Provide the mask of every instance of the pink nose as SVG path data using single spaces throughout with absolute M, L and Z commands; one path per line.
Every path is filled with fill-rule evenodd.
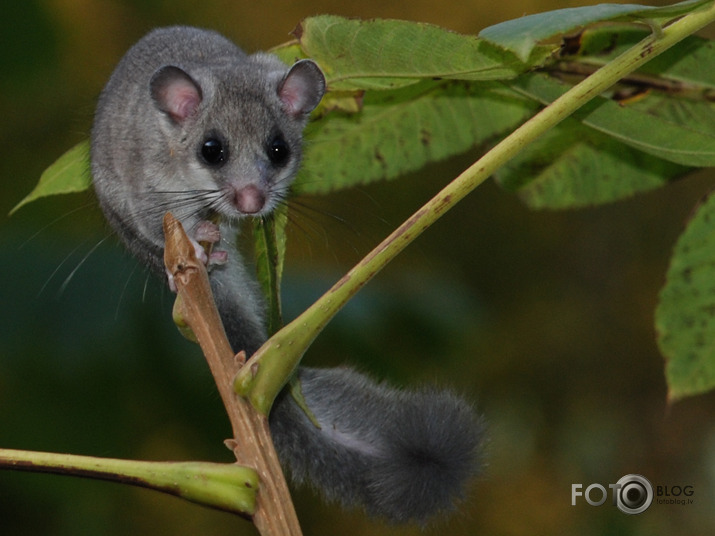
M 264 207 L 266 200 L 264 192 L 255 185 L 249 185 L 240 189 L 235 192 L 235 207 L 241 212 L 245 214 L 254 214 L 260 211 Z

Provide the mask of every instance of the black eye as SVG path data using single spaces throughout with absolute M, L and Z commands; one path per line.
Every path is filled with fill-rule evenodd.
M 202 159 L 208 164 L 214 166 L 222 164 L 227 159 L 227 152 L 222 142 L 215 138 L 207 138 L 201 147 L 200 152 Z
M 271 162 L 276 165 L 281 165 L 286 163 L 290 155 L 290 149 L 284 138 L 280 135 L 276 135 L 269 143 L 267 151 L 267 155 Z

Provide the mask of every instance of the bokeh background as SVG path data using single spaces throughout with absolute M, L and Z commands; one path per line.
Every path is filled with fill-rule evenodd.
M 316 342 L 304 361 L 311 365 L 350 364 L 399 385 L 447 384 L 475 400 L 490 426 L 488 465 L 457 514 L 426 529 L 388 526 L 324 502 L 309 489 L 295 490 L 296 506 L 306 535 L 454 534 L 706 535 L 715 531 L 715 393 L 667 405 L 662 358 L 657 349 L 652 317 L 673 245 L 694 205 L 715 183 L 714 172 L 707 170 L 659 191 L 600 208 L 562 212 L 532 212 L 492 183 L 483 185 L 414 244 L 365 289 Z M 92 194 L 64 196 L 35 203 L 11 218 L 4 216 L 34 185 L 42 171 L 69 147 L 88 136 L 96 97 L 122 53 L 145 32 L 158 25 L 185 23 L 219 29 L 250 52 L 279 44 L 303 17 L 320 13 L 428 21 L 466 34 L 523 14 L 586 3 L 545 0 L 490 2 L 476 0 L 340 1 L 30 0 L 4 3 L 0 20 L 0 409 L 0 446 L 124 458 L 232 461 L 222 442 L 230 432 L 217 393 L 198 349 L 180 337 L 168 317 L 173 297 L 129 258 L 107 230 Z M 108 483 L 25 473 L 0 472 L 0 535 L 255 535 L 252 525 L 238 518 L 145 490 Z M 295 203 L 284 298 L 288 318 L 300 312 L 407 216 L 478 156 L 476 151 L 395 181 Z M 656 485 L 692 485 L 694 505 L 654 505 L 644 514 L 629 517 L 612 506 L 571 505 L 571 484 L 611 483 L 628 473 L 642 473 Z

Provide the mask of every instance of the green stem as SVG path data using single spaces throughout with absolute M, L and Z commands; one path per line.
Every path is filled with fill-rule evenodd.
M 195 503 L 247 516 L 254 514 L 259 480 L 255 470 L 232 464 L 220 464 L 205 462 L 157 462 L 126 460 L 85 456 L 5 449 L 0 449 L 0 468 L 12 470 L 70 475 L 119 482 L 152 489 L 178 496 Z
M 715 20 L 715 3 L 708 8 L 693 12 L 667 26 L 660 32 L 655 32 L 572 88 L 508 136 L 456 178 L 381 243 L 310 307 L 266 342 L 239 372 L 234 385 L 236 392 L 248 398 L 259 411 L 267 414 L 274 398 L 293 373 L 304 353 L 317 335 L 350 298 L 400 252 L 446 212 L 528 145 L 605 90 L 667 49 Z

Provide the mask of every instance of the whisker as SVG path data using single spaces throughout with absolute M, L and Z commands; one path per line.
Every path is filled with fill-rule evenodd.
M 63 294 L 72 278 L 83 264 L 84 264 L 94 251 L 109 238 L 109 235 L 103 238 L 88 252 L 71 272 L 67 277 L 61 286 L 56 295 L 57 299 Z
M 173 209 L 177 209 L 197 207 L 199 209 L 203 208 L 206 204 L 212 200 L 212 197 L 203 195 L 205 196 L 194 196 L 182 198 L 180 197 L 169 198 L 165 201 L 161 202 L 157 202 L 153 204 L 151 210 L 157 212 L 165 212 Z
M 115 320 L 118 320 L 120 317 L 120 308 L 126 293 L 127 289 L 132 278 L 138 267 L 136 263 L 127 277 L 126 276 L 125 282 L 118 297 L 117 306 L 115 310 Z
M 54 277 L 67 262 L 86 242 L 86 241 L 77 246 L 68 254 L 65 257 L 52 272 L 40 289 L 37 295 L 38 298 L 44 291 Z
M 93 202 L 88 202 L 73 209 L 59 216 L 53 220 L 42 227 L 21 243 L 17 250 L 22 249 L 30 242 L 39 236 L 39 235 L 66 218 L 73 215 L 81 210 L 84 210 L 91 207 L 96 204 Z
M 366 190 L 358 187 L 353 189 L 354 193 L 361 195 L 369 201 L 371 205 L 381 213 L 386 213 L 384 205 L 381 201 L 377 199 Z M 369 214 L 375 218 L 381 223 L 389 227 L 394 225 L 379 214 L 373 211 Z
M 150 204 L 150 208 L 146 209 L 141 213 L 137 212 L 135 218 L 151 218 L 160 222 L 166 212 L 172 212 L 179 220 L 187 220 L 196 217 L 203 219 L 202 214 L 216 209 L 225 197 L 225 193 L 220 190 L 210 189 L 201 189 L 199 190 L 180 190 L 174 191 L 168 190 L 144 192 L 144 195 L 151 196 L 155 201 Z
M 144 192 L 148 195 L 162 195 L 162 194 L 175 196 L 178 195 L 193 195 L 210 194 L 215 193 L 219 190 L 213 189 L 183 189 L 181 190 L 148 190 Z
M 317 216 L 321 216 L 327 218 L 345 228 L 352 234 L 362 239 L 363 235 L 361 231 L 347 219 L 333 212 L 320 208 L 320 209 L 310 205 L 303 200 L 295 199 L 289 202 L 289 205 L 294 212 L 304 218 L 309 220 L 318 225 L 324 228 L 325 226 L 321 225 Z
M 299 230 L 305 237 L 312 237 L 320 235 L 326 249 L 329 247 L 328 233 L 326 227 L 320 223 L 315 216 L 318 212 L 311 212 L 309 207 L 305 207 L 298 204 L 289 204 L 288 219 L 294 229 Z
M 151 279 L 151 274 L 147 272 L 146 278 L 145 276 L 142 294 L 142 302 L 146 302 L 146 298 L 148 289 L 149 282 Z
M 314 178 L 306 179 L 306 175 L 302 175 L 299 184 L 301 187 L 305 185 L 321 185 L 326 183 L 326 180 L 322 178 Z M 320 193 L 331 193 L 343 189 L 338 186 L 330 186 L 324 189 L 320 189 Z M 317 195 L 313 193 L 309 195 Z
M 361 256 L 375 245 L 377 239 L 373 230 L 367 233 L 363 225 L 357 226 L 354 221 L 324 207 L 313 206 L 310 202 L 310 197 L 301 196 L 291 199 L 288 204 L 291 208 L 291 222 L 295 223 L 299 219 L 303 226 L 298 225 L 297 227 L 304 230 L 306 221 L 315 222 L 314 226 L 307 227 L 314 231 L 319 225 L 323 231 L 319 235 L 324 241 L 326 250 L 330 251 L 337 260 L 336 248 L 331 245 L 332 239 L 342 234 L 341 229 L 346 231 L 347 240 L 343 237 L 340 242 L 355 254 Z M 382 225 L 390 226 L 386 220 L 370 212 L 368 220 L 376 220 Z M 308 236 L 319 236 L 315 231 L 312 235 L 308 232 Z M 328 224 L 331 222 L 338 223 L 337 227 Z M 364 218 L 359 219 L 364 223 Z
M 327 217 L 343 225 L 346 225 L 351 231 L 358 232 L 352 224 L 350 224 L 348 220 L 341 216 L 332 212 L 330 212 L 324 209 L 318 209 L 310 205 L 303 200 L 299 199 L 292 199 L 289 203 L 292 208 L 296 209 L 298 208 L 303 210 L 302 215 L 313 214 L 319 214 Z M 297 210 L 295 211 L 299 212 L 301 211 Z

